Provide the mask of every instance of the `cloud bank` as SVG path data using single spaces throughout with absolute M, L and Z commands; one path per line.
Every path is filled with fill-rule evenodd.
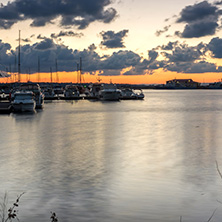
M 99 72 L 99 75 L 113 76 L 114 75 L 138 75 L 153 74 L 156 70 L 160 69 L 164 71 L 170 71 L 180 73 L 195 73 L 218 72 L 222 72 L 222 67 L 211 62 L 207 62 L 209 55 L 213 58 L 222 58 L 222 38 L 213 38 L 207 43 L 200 43 L 195 46 L 190 46 L 184 43 L 180 43 L 179 41 L 169 42 L 165 45 L 159 46 L 151 50 L 148 50 L 147 59 L 130 50 L 120 50 L 109 55 L 100 56 L 96 51 L 97 47 L 93 44 L 81 51 L 71 49 L 63 44 L 58 44 L 51 38 L 44 37 L 40 42 L 32 44 L 26 44 L 21 47 L 21 73 L 27 73 L 27 69 L 32 73 L 36 73 L 38 70 L 38 60 L 40 63 L 40 72 L 50 72 L 50 68 L 55 71 L 55 65 L 57 60 L 57 65 L 58 71 L 76 71 L 80 57 L 82 58 L 83 66 L 83 72 L 94 74 Z M 10 44 L 0 41 L 0 65 L 2 65 L 4 71 L 8 70 L 17 71 L 16 59 L 18 54 L 18 48 L 13 50 Z
M 40 27 L 44 26 L 49 23 L 54 23 L 55 19 L 60 19 L 60 26 L 66 27 L 70 27 L 74 26 L 80 29 L 84 29 L 93 22 L 97 21 L 105 23 L 110 23 L 117 15 L 116 9 L 109 7 L 111 4 L 111 0 L 48 0 L 15 0 L 11 2 L 10 1 L 5 5 L 0 6 L 0 28 L 5 29 L 9 29 L 14 24 L 20 21 L 31 20 L 31 26 L 36 27 Z

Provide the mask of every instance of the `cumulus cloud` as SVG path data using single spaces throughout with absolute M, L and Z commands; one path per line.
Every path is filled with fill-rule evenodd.
M 222 72 L 222 67 L 218 66 L 214 63 L 208 62 L 206 61 L 208 53 L 207 52 L 211 51 L 213 57 L 222 58 L 222 54 L 220 51 L 222 48 L 222 39 L 217 38 L 213 38 L 208 44 L 202 43 L 202 42 L 195 46 L 190 46 L 184 43 L 178 43 L 180 41 L 170 42 L 166 45 L 156 47 L 156 50 L 159 50 L 164 58 L 163 60 L 159 62 L 161 65 L 160 67 L 166 71 L 170 71 L 180 73 L 197 73 L 218 72 Z M 151 67 L 148 68 L 151 69 Z
M 211 52 L 213 57 L 216 58 L 222 58 L 222 39 L 220 38 L 217 37 L 213 38 L 210 42 L 209 41 L 208 48 Z
M 178 63 L 179 62 L 193 62 L 200 59 L 203 54 L 201 50 L 200 51 L 198 47 L 189 47 L 188 45 L 184 44 L 178 44 L 180 45 L 175 45 L 175 47 L 170 51 L 172 52 L 164 52 L 162 53 L 168 62 Z
M 214 35 L 218 26 L 217 19 L 214 18 L 216 17 L 210 17 L 206 19 L 204 19 L 190 23 L 189 23 L 185 26 L 184 30 L 181 35 L 184 38 L 194 38 L 201 37 L 209 35 Z
M 107 48 L 124 48 L 125 46 L 123 42 L 124 38 L 127 36 L 128 32 L 128 30 L 123 30 L 121 31 L 116 33 L 113 31 L 108 31 L 104 32 L 104 31 L 99 34 L 102 36 L 103 40 L 101 43 L 101 45 L 106 47 Z
M 165 51 L 170 50 L 174 50 L 172 49 L 176 47 L 174 46 L 176 46 L 180 43 L 178 41 L 172 42 L 171 41 L 166 44 L 168 45 L 165 45 L 159 46 L 154 49 L 159 50 L 163 50 Z
M 55 1 L 51 0 L 37 0 L 33 1 L 27 0 L 15 0 L 7 3 L 0 8 L 0 28 L 8 29 L 14 24 L 20 21 L 31 20 L 31 26 L 39 27 L 44 26 L 49 23 L 53 23 L 55 19 L 60 19 L 60 26 L 75 26 L 80 29 L 85 29 L 91 22 L 98 21 L 108 23 L 112 21 L 117 15 L 117 11 L 113 8 L 108 6 L 112 4 L 111 0 L 98 0 L 94 1 L 90 0 L 59 0 Z
M 183 31 L 178 31 L 180 30 L 175 31 L 174 36 L 176 36 L 182 38 L 198 38 L 206 36 L 214 35 L 221 27 L 221 18 L 222 12 L 220 8 L 221 2 L 222 1 L 218 1 L 211 3 L 205 0 L 200 2 L 187 6 L 182 9 L 178 16 L 174 16 L 175 22 L 175 23 L 180 24 L 184 24 Z M 158 36 L 164 33 L 169 30 L 170 24 L 169 26 L 165 26 L 162 30 L 158 30 L 156 31 L 156 35 Z
M 137 54 L 131 51 L 125 51 L 121 50 L 110 55 L 105 56 L 101 56 L 95 51 L 96 47 L 94 44 L 90 45 L 88 48 L 81 51 L 77 50 L 70 49 L 66 46 L 62 44 L 55 43 L 53 39 L 45 38 L 43 40 L 37 43 L 31 44 L 22 45 L 20 50 L 21 52 L 21 73 L 25 73 L 29 67 L 31 73 L 37 72 L 38 68 L 38 57 L 40 60 L 40 72 L 49 72 L 51 67 L 55 67 L 55 61 L 57 60 L 58 67 L 58 71 L 76 71 L 76 65 L 79 61 L 80 56 L 82 58 L 83 66 L 83 71 L 93 74 L 97 71 L 100 71 L 101 75 L 119 75 L 122 69 L 132 66 L 138 66 L 142 64 L 142 58 Z M 15 58 L 18 54 L 18 47 L 16 50 L 12 50 L 10 44 L 4 43 L 0 40 L 0 61 L 6 66 L 14 64 Z M 150 60 L 152 60 L 156 57 L 155 53 L 150 53 L 151 57 Z
M 184 23 L 186 24 L 184 29 L 182 33 L 181 32 L 181 37 L 186 38 L 194 38 L 210 35 L 214 35 L 219 25 L 218 22 L 220 15 L 219 9 L 216 5 L 212 4 L 207 1 L 202 1 L 202 2 L 187 6 L 181 11 L 178 20 L 177 18 L 177 23 Z
M 207 18 L 210 16 L 215 16 L 217 13 L 217 7 L 213 5 L 206 1 L 202 1 L 204 2 L 197 3 L 193 5 L 186 6 L 180 13 L 180 17 L 177 20 L 178 24 L 180 22 L 184 22 L 188 23 L 191 22 L 196 21 Z

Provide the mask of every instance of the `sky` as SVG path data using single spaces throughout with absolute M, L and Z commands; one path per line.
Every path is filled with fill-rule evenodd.
M 77 70 L 82 59 L 82 82 L 95 82 L 99 80 L 103 82 L 145 84 L 161 84 L 171 79 L 185 79 L 190 78 L 201 83 L 221 81 L 222 75 L 222 36 L 222 0 L 201 1 L 189 0 L 184 1 L 172 0 L 157 0 L 153 1 L 141 0 L 10 0 L 0 0 L 0 66 L 1 74 L 0 82 L 18 81 L 18 73 L 19 29 L 20 31 L 20 59 L 21 81 L 41 81 L 80 82 Z

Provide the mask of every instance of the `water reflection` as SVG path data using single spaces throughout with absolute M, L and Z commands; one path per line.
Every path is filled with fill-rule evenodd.
M 179 221 L 181 214 L 185 221 L 202 221 L 207 220 L 215 208 L 220 207 L 217 201 L 222 196 L 220 191 L 221 181 L 216 171 L 215 160 L 222 166 L 222 159 L 221 150 L 222 140 L 220 136 L 222 116 L 221 91 L 147 91 L 145 101 L 125 101 L 109 103 L 94 102 L 81 100 L 73 103 L 62 101 L 55 101 L 45 105 L 44 110 L 33 115 L 20 115 L 0 116 L 0 120 L 3 126 L 0 136 L 2 144 L 0 151 L 0 159 L 1 167 L 0 176 L 2 192 L 9 190 L 12 201 L 21 191 L 27 191 L 21 201 L 20 220 L 25 221 L 49 221 L 50 211 L 56 211 L 61 221 L 87 221 L 110 222 L 161 221 L 165 222 Z M 214 217 L 215 221 L 222 216 L 219 211 Z

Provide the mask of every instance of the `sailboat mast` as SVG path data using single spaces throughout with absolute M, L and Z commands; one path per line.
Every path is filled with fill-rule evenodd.
M 52 67 L 50 67 L 50 74 L 51 84 L 53 82 L 52 75 Z
M 21 81 L 20 76 L 21 69 L 19 68 L 21 68 L 20 59 L 20 40 L 21 30 L 19 30 L 19 41 L 18 54 L 18 82 L 20 82 Z
M 55 61 L 56 75 L 56 81 L 58 84 L 59 80 L 58 71 L 58 67 L 57 58 Z
M 40 82 L 40 59 L 38 55 L 38 82 Z
M 77 62 L 77 81 L 75 82 L 79 83 L 79 64 Z
M 79 76 L 80 74 L 80 85 L 81 83 L 81 79 L 82 81 L 81 77 L 82 71 L 82 58 L 80 56 L 80 65 L 79 69 L 80 73 Z

